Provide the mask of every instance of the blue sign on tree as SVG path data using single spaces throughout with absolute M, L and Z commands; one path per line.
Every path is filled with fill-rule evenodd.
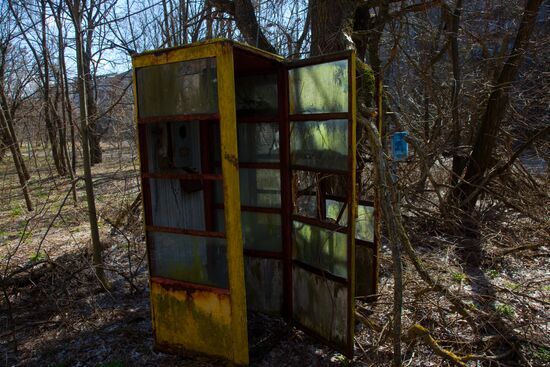
M 397 132 L 393 133 L 392 138 L 392 145 L 391 143 L 392 151 L 392 156 L 395 161 L 405 160 L 408 158 L 408 142 L 404 140 L 407 135 L 408 137 L 408 132 L 404 131 L 402 132 Z

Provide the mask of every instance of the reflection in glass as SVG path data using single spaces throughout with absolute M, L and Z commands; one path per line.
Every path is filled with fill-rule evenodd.
M 358 207 L 358 215 L 356 223 L 356 238 L 363 241 L 374 242 L 374 207 L 370 206 L 360 205 Z
M 291 163 L 295 165 L 305 166 L 315 168 L 321 168 L 339 170 L 348 170 L 348 120 L 330 120 L 328 121 L 317 121 L 291 122 L 291 134 L 290 139 L 291 159 Z
M 297 221 L 293 221 L 293 238 L 294 244 L 293 249 L 294 251 L 293 258 L 320 269 L 328 271 L 335 275 L 346 278 L 347 276 L 347 234 L 332 231 L 315 226 L 310 225 Z
M 264 74 L 260 75 L 254 75 L 235 78 L 235 86 L 236 110 L 239 115 L 276 115 L 278 107 L 277 78 L 277 74 Z
M 289 71 L 289 100 L 290 114 L 329 113 L 348 112 L 348 60 L 340 60 L 338 61 L 296 68 Z
M 168 233 L 149 232 L 147 236 L 150 243 L 151 275 L 160 277 L 223 288 L 228 288 L 228 277 L 225 239 L 192 236 Z
M 138 103 L 139 117 L 165 116 L 187 114 L 214 113 L 218 111 L 216 62 L 214 58 L 205 58 L 196 60 L 180 62 L 145 67 L 136 69 Z
M 241 214 L 241 222 L 244 248 L 261 251 L 281 252 L 282 248 L 281 214 L 271 213 L 249 212 L 243 211 Z M 221 232 L 225 232 L 224 223 L 224 210 L 218 209 L 215 213 L 215 230 Z
M 279 139 L 279 123 L 241 123 L 237 125 L 238 127 L 238 153 L 240 162 L 278 162 L 280 146 Z
M 280 171 L 272 169 L 248 169 L 243 168 L 239 169 L 240 183 L 241 206 L 249 206 L 271 208 L 277 208 L 281 206 L 280 177 Z M 215 186 L 215 203 L 223 203 L 223 187 L 221 181 L 216 181 Z

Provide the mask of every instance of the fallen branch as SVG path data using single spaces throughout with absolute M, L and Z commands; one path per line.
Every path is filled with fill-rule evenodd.
M 470 354 L 463 356 L 459 356 L 452 352 L 440 346 L 438 342 L 434 339 L 426 328 L 418 324 L 414 324 L 409 329 L 407 335 L 408 341 L 413 341 L 416 339 L 422 340 L 434 353 L 455 365 L 465 367 L 467 366 L 466 362 L 474 360 L 482 360 L 495 361 L 504 359 L 510 356 L 515 351 L 511 349 L 498 356 L 490 356 Z

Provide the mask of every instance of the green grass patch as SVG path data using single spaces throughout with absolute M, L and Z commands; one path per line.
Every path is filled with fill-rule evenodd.
M 22 211 L 21 207 L 16 207 L 11 209 L 10 214 L 13 218 L 17 218 L 17 217 L 21 216 L 22 212 Z
M 534 353 L 535 357 L 543 362 L 548 363 L 550 362 L 550 350 L 547 349 L 543 347 L 539 347 Z
M 489 269 L 487 272 L 487 276 L 491 279 L 496 279 L 500 274 L 497 270 L 493 269 Z
M 458 283 L 461 283 L 466 280 L 467 277 L 466 276 L 464 273 L 460 273 L 456 272 L 457 273 L 452 273 L 451 278 L 452 276 L 452 280 Z
M 503 303 L 499 303 L 496 307 L 496 311 L 500 314 L 504 316 L 511 317 L 513 317 L 515 314 L 514 308 L 511 305 Z

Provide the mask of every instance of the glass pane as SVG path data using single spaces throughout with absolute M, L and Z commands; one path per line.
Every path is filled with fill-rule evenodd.
M 147 234 L 150 245 L 151 275 L 155 276 L 224 288 L 228 288 L 228 277 L 225 239 L 192 236 L 168 233 L 151 232 Z
M 370 206 L 358 205 L 358 215 L 356 223 L 356 238 L 363 241 L 374 242 L 374 207 Z
M 281 218 L 280 214 L 252 212 L 241 212 L 241 222 L 243 238 L 244 248 L 261 251 L 267 251 L 278 252 L 282 251 L 282 243 Z M 221 232 L 225 232 L 224 223 L 224 211 L 220 209 L 215 212 L 215 230 Z
M 201 158 L 199 121 L 193 121 L 191 122 L 178 122 L 155 124 L 149 124 L 145 126 L 148 154 L 149 167 L 148 168 L 149 172 L 164 172 L 188 174 L 191 173 L 201 173 Z
M 280 214 L 251 212 L 241 212 L 241 221 L 243 232 L 244 247 L 250 249 L 264 251 L 269 251 L 278 252 L 282 251 L 282 243 L 281 218 Z
M 264 169 L 240 169 L 240 183 L 241 205 L 245 206 L 266 207 L 280 207 L 281 203 L 280 180 L 280 170 Z
M 317 168 L 321 168 L 339 170 L 348 170 L 348 120 L 330 120 L 328 121 L 317 121 L 291 122 L 291 134 L 290 138 L 291 160 L 291 164 Z
M 293 251 L 293 258 L 320 269 L 328 271 L 335 275 L 342 277 L 347 278 L 347 234 L 332 231 L 315 226 L 310 225 L 297 221 L 293 221 L 293 238 L 294 242 Z
M 289 100 L 290 114 L 327 113 L 348 112 L 348 60 L 340 60 L 332 62 L 296 68 L 289 71 Z
M 214 58 L 201 59 L 140 68 L 136 70 L 139 117 L 166 116 L 184 114 L 215 113 L 218 109 L 216 62 Z
M 237 77 L 235 80 L 236 106 L 237 113 L 241 115 L 256 115 L 260 114 L 267 115 L 274 115 L 277 113 L 278 105 L 277 78 L 277 74 L 265 74 L 261 75 L 256 75 L 241 77 Z
M 345 346 L 348 341 L 348 290 L 345 285 L 335 282 L 323 277 L 309 272 L 295 265 L 293 268 L 293 315 L 301 324 L 318 333 L 323 337 L 331 341 L 339 346 Z
M 204 211 L 204 199 L 202 189 L 198 191 L 189 190 L 196 188 L 189 185 L 201 185 L 200 181 L 167 180 L 165 179 L 149 179 L 150 190 L 151 194 L 152 218 L 152 225 L 157 226 L 201 230 L 205 230 Z
M 238 153 L 240 162 L 278 162 L 280 149 L 279 140 L 279 123 L 240 123 L 238 126 Z
M 269 169 L 246 169 L 242 168 L 239 171 L 240 183 L 241 206 L 266 207 L 273 207 L 278 208 L 281 204 L 280 181 L 280 171 Z M 218 181 L 215 184 L 215 197 L 216 203 L 223 203 L 223 193 L 222 182 Z

